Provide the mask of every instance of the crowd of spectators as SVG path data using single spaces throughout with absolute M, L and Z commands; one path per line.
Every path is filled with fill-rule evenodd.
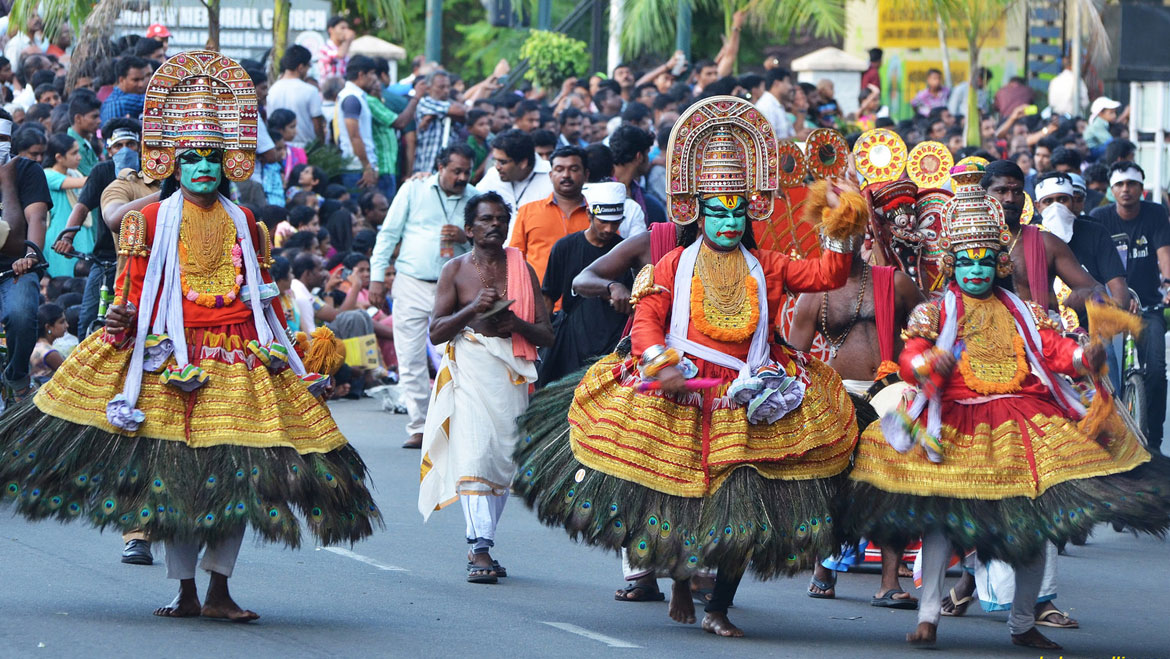
M 1087 193 L 1085 212 L 1114 202 L 1109 183 L 1109 165 L 1133 158 L 1135 147 L 1128 139 L 1125 109 L 1109 98 L 1085 99 L 1086 117 L 1037 110 L 1031 89 L 1018 77 L 997 86 L 988 71 L 980 71 L 975 92 L 979 117 L 965 117 L 971 92 L 966 82 L 948 90 L 938 70 L 928 73 L 925 88 L 912 97 L 913 117 L 896 121 L 882 105 L 881 50 L 873 49 L 854 111 L 844 112 L 830 81 L 800 82 L 773 57 L 757 72 L 731 76 L 739 49 L 737 29 L 715 59 L 688 64 L 680 54 L 644 71 L 622 63 L 611 74 L 569 79 L 557 90 L 506 87 L 509 64 L 502 60 L 485 80 L 473 81 L 417 56 L 407 77 L 394 82 L 388 61 L 350 52 L 355 34 L 344 16 L 328 20 L 327 38 L 318 53 L 294 44 L 278 60 L 279 75 L 269 81 L 266 62 L 242 60 L 255 85 L 260 106 L 256 175 L 232 186 L 234 198 L 270 228 L 277 256 L 273 274 L 283 287 L 290 326 L 308 332 L 326 323 L 343 338 L 376 340 L 378 356 L 344 376 L 338 394 L 358 395 L 364 386 L 397 379 L 392 284 L 400 263 L 408 275 L 428 283 L 438 276 L 413 250 L 409 229 L 386 230 L 386 217 L 404 218 L 421 204 L 439 205 L 448 225 L 461 225 L 457 204 L 471 191 L 499 193 L 511 208 L 515 224 L 529 225 L 562 203 L 582 203 L 581 185 L 609 180 L 624 184 L 631 205 L 620 234 L 630 236 L 666 219 L 666 176 L 663 153 L 679 114 L 699 98 L 722 94 L 738 95 L 754 103 L 781 139 L 801 140 L 818 127 L 838 128 L 852 141 L 866 128 L 889 127 L 911 147 L 924 140 L 942 141 L 957 157 L 974 154 L 1015 161 L 1025 173 L 1030 193 L 1037 178 L 1054 169 L 1080 175 Z M 6 117 L 12 120 L 11 152 L 15 159 L 37 164 L 35 181 L 28 181 L 29 164 L 20 164 L 20 204 L 31 217 L 42 211 L 50 282 L 41 298 L 62 312 L 30 313 L 27 346 L 34 346 L 32 373 L 39 378 L 54 361 L 40 345 L 49 340 L 63 354 L 95 318 L 103 273 L 90 274 L 90 262 L 65 256 L 73 250 L 112 260 L 113 238 L 106 222 L 124 202 L 157 190 L 139 171 L 140 120 L 148 78 L 169 54 L 169 30 L 153 25 L 145 35 L 121 37 L 111 50 L 118 56 L 79 63 L 71 86 L 66 85 L 71 37 L 64 29 L 52 44 L 42 44 L 38 20 L 9 39 L 0 62 L 0 89 Z M 578 158 L 580 177 L 554 170 L 557 154 Z M 963 127 L 968 120 L 979 120 L 981 144 L 968 147 Z M 551 243 L 526 256 L 541 273 Z M 443 245 L 465 242 L 461 231 L 444 232 Z M 399 192 L 411 181 L 432 181 L 431 188 Z M 1063 103 L 1067 83 L 1059 79 L 1052 93 Z M 394 234 L 389 248 L 381 248 L 379 234 Z M 566 235 L 573 212 L 560 209 Z M 68 332 L 56 336 L 59 317 L 67 320 Z M 2 270 L 19 259 L 3 257 Z

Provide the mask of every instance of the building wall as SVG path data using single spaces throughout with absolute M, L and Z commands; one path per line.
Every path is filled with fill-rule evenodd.
M 923 87 L 926 71 L 932 67 L 942 70 L 943 51 L 939 46 L 937 24 L 934 20 L 923 20 L 910 17 L 905 10 L 895 9 L 891 0 L 848 0 L 846 4 L 846 23 L 843 50 L 867 60 L 869 48 L 880 47 L 884 51 L 882 71 L 882 96 L 894 119 L 902 119 L 913 115 L 908 101 Z M 980 65 L 992 71 L 992 79 L 988 86 L 993 93 L 1011 76 L 1021 75 L 1024 69 L 1026 36 L 1025 3 L 1019 2 L 1008 13 L 996 32 L 988 36 L 981 51 Z M 964 36 L 948 33 L 949 58 L 953 84 L 957 84 L 968 77 L 968 58 Z

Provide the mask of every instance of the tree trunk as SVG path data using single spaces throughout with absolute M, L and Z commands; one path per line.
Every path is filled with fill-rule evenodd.
M 289 18 L 291 7 L 291 0 L 275 0 L 274 5 L 273 30 L 273 46 L 271 56 L 271 70 L 270 79 L 275 80 L 281 75 L 280 61 L 288 46 Z
M 973 35 L 968 42 L 969 73 L 968 78 L 968 95 L 966 111 L 966 143 L 970 146 L 981 147 L 982 143 L 980 111 L 978 105 L 978 88 L 977 83 L 979 71 L 979 54 L 978 37 Z
M 208 38 L 205 49 L 218 52 L 220 49 L 220 0 L 202 0 L 208 12 Z
M 936 18 L 938 35 L 942 57 L 942 62 L 944 81 L 944 85 L 948 88 L 952 88 L 952 78 L 949 60 L 949 50 L 945 27 L 941 13 L 936 13 Z

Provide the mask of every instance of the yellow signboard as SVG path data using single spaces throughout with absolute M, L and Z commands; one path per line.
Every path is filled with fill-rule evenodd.
M 907 100 L 911 98 L 919 91 L 926 88 L 926 79 L 927 73 L 930 69 L 943 70 L 941 61 L 903 61 L 903 67 L 906 83 L 906 89 L 909 93 Z M 968 63 L 965 59 L 958 61 L 952 59 L 950 64 L 952 84 L 956 85 L 968 79 Z
M 937 23 L 932 16 L 922 17 L 907 9 L 904 2 L 893 0 L 878 0 L 878 47 L 886 48 L 938 49 L 939 44 Z M 1002 18 L 988 30 L 981 43 L 982 47 L 1003 47 L 1005 43 L 1006 18 Z M 961 26 L 948 26 L 947 39 L 949 47 L 964 50 L 967 46 L 966 37 L 961 30 Z M 976 2 L 979 0 L 963 0 L 969 2 Z

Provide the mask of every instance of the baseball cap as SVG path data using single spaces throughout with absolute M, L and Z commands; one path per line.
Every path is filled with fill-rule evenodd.
M 1090 119 L 1095 117 L 1105 110 L 1121 108 L 1121 103 L 1107 97 L 1102 96 L 1094 100 L 1091 105 L 1090 112 L 1091 110 Z
M 614 222 L 623 220 L 625 203 L 627 195 L 625 184 L 618 182 L 600 182 L 584 185 L 583 194 L 586 200 L 588 212 L 603 221 Z
M 158 23 L 156 23 L 149 26 L 145 34 L 146 38 L 160 39 L 169 38 L 172 36 L 167 27 Z

